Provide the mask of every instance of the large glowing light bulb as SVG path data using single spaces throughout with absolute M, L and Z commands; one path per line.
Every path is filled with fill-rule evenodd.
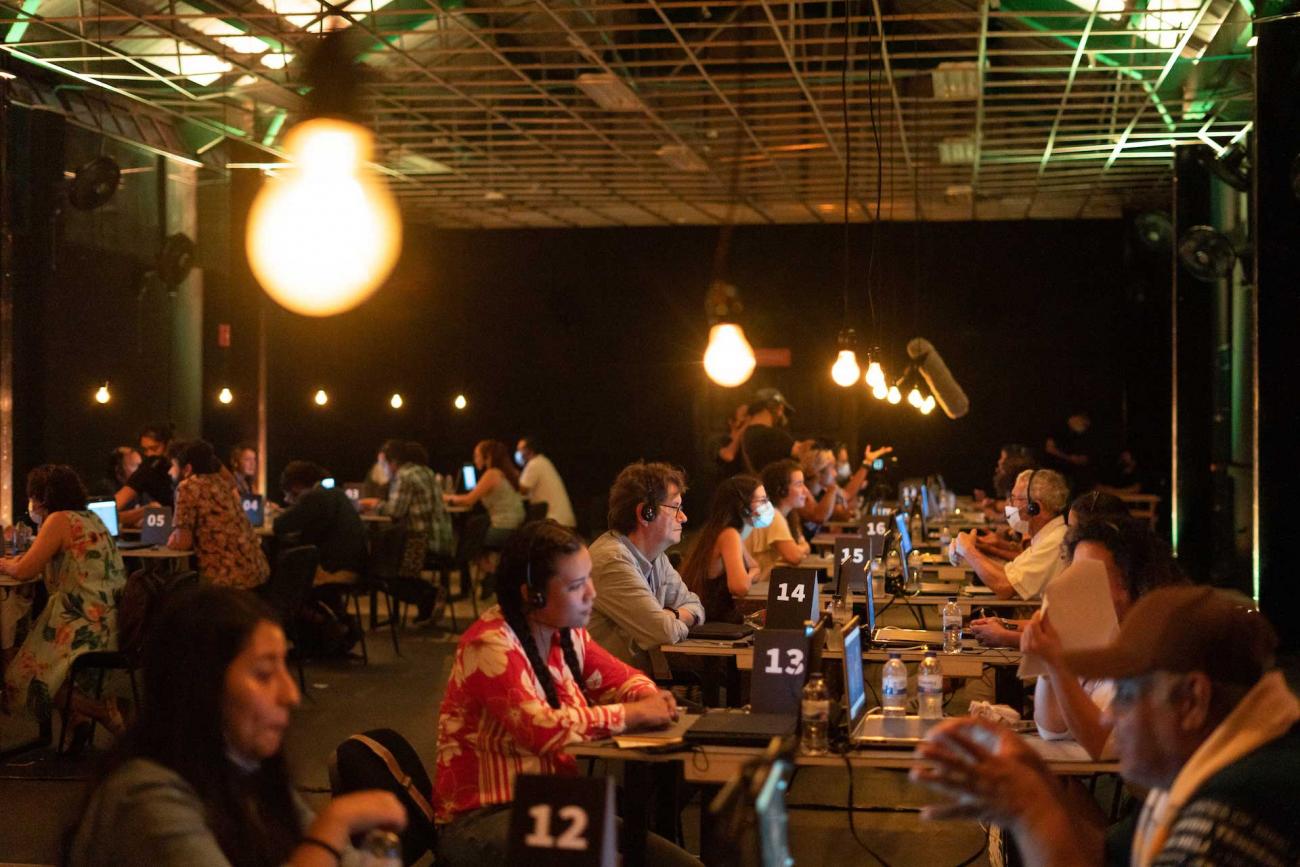
M 902 398 L 901 393 L 897 386 L 893 385 L 888 388 L 887 395 L 887 399 L 890 404 L 899 404 Z
M 833 382 L 842 387 L 849 387 L 855 384 L 861 375 L 861 371 L 855 354 L 852 350 L 844 349 L 839 351 L 837 359 L 833 365 L 831 371 Z
M 714 325 L 711 329 L 709 341 L 703 360 L 706 373 L 715 383 L 727 387 L 739 386 L 749 379 L 753 372 L 756 362 L 753 350 L 739 325 L 725 322 Z
M 467 406 L 467 397 L 462 393 L 456 395 L 453 402 L 455 409 L 463 411 Z
M 233 395 L 231 389 L 227 387 L 223 387 L 219 392 L 218 399 L 221 404 L 228 405 L 232 403 L 233 399 Z
M 323 389 L 318 389 L 315 393 L 313 399 L 314 403 L 318 406 L 325 406 L 328 402 L 329 398 L 327 392 Z
M 371 133 L 359 125 L 333 118 L 313 118 L 297 125 L 286 135 L 285 144 L 294 165 L 266 179 L 250 210 L 245 242 L 253 274 L 268 294 L 286 309 L 305 315 L 326 316 L 340 313 L 359 305 L 376 290 L 393 268 L 401 247 L 401 222 L 393 195 L 366 165 L 371 149 Z
M 885 376 L 882 368 L 878 361 L 872 360 L 869 365 L 865 378 L 865 381 L 868 386 L 872 387 L 873 391 L 886 386 Z
M 872 387 L 872 396 L 879 400 L 885 400 L 888 394 L 888 388 L 882 383 L 881 383 Z
M 394 393 L 391 397 L 389 402 L 392 409 L 399 409 L 404 405 L 404 401 L 400 393 Z
M 919 409 L 922 415 L 929 415 L 934 409 L 936 405 L 936 399 L 931 395 L 927 395 L 922 402 Z
M 106 404 L 111 400 L 111 396 L 107 382 L 99 387 L 94 396 L 95 401 L 100 404 Z
M 913 386 L 907 396 L 907 402 L 912 406 L 919 409 L 923 403 L 923 399 L 918 387 Z

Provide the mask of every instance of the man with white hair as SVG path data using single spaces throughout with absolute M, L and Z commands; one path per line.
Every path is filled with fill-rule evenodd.
M 1063 476 L 1052 470 L 1026 470 L 1019 474 L 1005 507 L 1008 522 L 1012 529 L 1029 539 L 1028 546 L 1014 559 L 1006 563 L 983 553 L 976 544 L 977 535 L 974 530 L 959 534 L 954 543 L 955 550 L 974 570 L 986 586 L 1002 599 L 1020 598 L 1026 600 L 1038 598 L 1049 582 L 1068 565 L 1062 555 L 1062 545 L 1067 529 L 1064 513 L 1068 503 L 1069 489 Z

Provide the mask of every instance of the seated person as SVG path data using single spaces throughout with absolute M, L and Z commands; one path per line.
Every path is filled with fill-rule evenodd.
M 806 452 L 801 466 L 809 495 L 807 503 L 797 511 L 807 530 L 814 532 L 829 521 L 846 521 L 855 519 L 857 499 L 867 479 L 871 465 L 878 458 L 893 451 L 891 445 L 874 450 L 869 443 L 864 450 L 862 462 L 843 488 L 838 485 L 835 453 L 829 449 L 816 449 Z
M 240 442 L 231 449 L 228 467 L 233 476 L 236 489 L 241 498 L 254 496 L 258 494 L 257 490 L 258 454 L 254 445 L 247 442 Z
M 592 637 L 616 657 L 648 673 L 651 669 L 650 651 L 664 644 L 676 643 L 686 638 L 691 626 L 704 622 L 705 613 L 699 597 L 688 589 L 664 552 L 679 541 L 688 516 L 682 511 L 682 498 L 686 488 L 684 475 L 679 469 L 663 463 L 638 462 L 623 468 L 610 491 L 608 517 L 609 530 L 591 545 L 592 579 L 597 595 L 590 628 Z
M 983 489 L 974 489 L 973 495 L 976 505 L 981 508 L 987 518 L 991 520 L 1003 520 L 1005 501 L 1009 495 L 1020 472 L 1032 469 L 1037 469 L 1040 465 L 1027 447 L 1017 444 L 1007 444 L 1001 447 L 992 480 L 993 497 L 989 497 Z
M 775 461 L 763 469 L 761 479 L 763 486 L 776 510 L 769 527 L 755 529 L 746 540 L 746 548 L 760 568 L 760 580 L 768 578 L 774 565 L 798 565 L 811 551 L 809 542 L 804 539 L 799 520 L 790 521 L 789 517 L 793 511 L 803 506 L 808 496 L 802 471 L 794 460 Z
M 106 475 L 90 493 L 94 498 L 112 499 L 125 485 L 141 464 L 142 459 L 140 453 L 132 446 L 124 445 L 116 448 L 108 455 L 106 465 Z
M 54 706 L 63 707 L 67 689 L 72 689 L 73 719 L 64 723 L 76 727 L 80 719 L 94 719 L 114 733 L 122 730 L 122 719 L 114 702 L 90 699 L 87 684 L 76 685 L 67 680 L 74 659 L 84 653 L 117 650 L 117 601 L 126 585 L 126 571 L 119 551 L 100 519 L 87 509 L 87 493 L 76 473 L 68 466 L 45 464 L 32 469 L 27 476 L 28 512 L 40 527 L 31 547 L 20 557 L 0 558 L 0 573 L 26 582 L 44 578 L 50 597 L 5 672 L 6 705 L 12 709 L 26 708 L 39 721 L 49 721 Z
M 675 700 L 641 673 L 610 655 L 585 630 L 596 594 L 591 581 L 592 558 L 576 533 L 549 520 L 529 523 L 507 543 L 498 568 L 498 605 L 485 612 L 461 637 L 439 714 L 434 799 L 436 819 L 440 826 L 438 864 L 453 867 L 491 867 L 505 864 L 514 778 L 519 772 L 576 776 L 578 760 L 564 752 L 567 744 L 607 738 L 630 729 L 663 727 L 678 717 Z M 652 864 L 699 864 L 684 852 L 652 834 L 647 839 L 647 861 Z
M 498 549 L 525 520 L 525 509 L 519 486 L 519 475 L 504 444 L 495 440 L 483 440 L 476 444 L 473 454 L 473 462 L 479 474 L 478 482 L 472 491 L 464 494 L 446 496 L 448 505 L 471 506 L 481 502 L 489 517 L 491 524 L 485 544 Z
M 1060 640 L 1046 615 L 1040 611 L 1025 625 L 1019 646 L 1023 652 L 1038 654 L 1050 673 L 1037 679 L 1034 704 L 1035 720 L 1040 736 L 1047 740 L 1071 738 L 1080 743 L 1094 760 L 1112 756 L 1107 744 L 1111 733 L 1110 721 L 1104 714 L 1113 696 L 1114 684 L 1104 680 L 1083 680 L 1075 677 L 1064 660 Z M 1103 565 L 1110 583 L 1111 598 L 1117 618 L 1121 624 L 1134 603 L 1148 591 L 1182 581 L 1166 544 L 1153 535 L 1147 524 L 1130 519 L 1117 523 L 1099 517 L 1071 528 L 1064 542 L 1073 563 L 1094 559 Z
M 566 487 L 554 464 L 541 450 L 536 436 L 528 435 L 518 441 L 515 456 L 515 462 L 522 467 L 519 478 L 519 490 L 531 503 L 547 503 L 546 517 L 553 519 L 564 526 L 575 527 L 577 523 Z
M 338 488 L 324 488 L 319 484 L 328 474 L 324 468 L 307 461 L 291 461 L 281 473 L 280 484 L 285 496 L 286 508 L 273 518 L 273 531 L 282 548 L 297 544 L 317 546 L 319 553 L 319 562 L 314 583 L 318 585 L 356 583 L 365 571 L 367 547 L 364 525 L 346 493 Z
M 759 574 L 759 568 L 745 548 L 744 540 L 757 527 L 769 527 L 775 511 L 758 479 L 746 474 L 725 480 L 715 489 L 708 516 L 685 560 L 681 575 L 688 589 L 702 600 L 707 622 L 741 623 L 744 619 L 736 601 L 745 597 Z
M 1114 642 L 1105 648 L 1064 654 L 1064 662 L 1077 677 L 1115 680 L 1115 694 L 1108 712 L 1122 775 L 1128 784 L 1149 790 L 1141 813 L 1109 830 L 1081 819 L 1080 809 L 1034 749 L 1016 734 L 969 718 L 944 721 L 920 744 L 911 778 L 955 799 L 954 803 L 923 808 L 923 819 L 976 819 L 1009 828 L 1026 865 L 1275 865 L 1300 863 L 1300 799 L 1294 795 L 1300 773 L 1300 703 L 1274 665 L 1277 639 L 1271 625 L 1244 597 L 1208 587 L 1181 586 L 1156 589 L 1134 604 Z
M 407 821 L 402 804 L 388 791 L 362 791 L 334 798 L 315 816 L 295 789 L 282 746 L 291 711 L 300 701 L 296 680 L 286 666 L 287 642 L 275 616 L 256 595 L 223 587 L 201 586 L 183 590 L 165 602 L 147 640 L 144 663 L 144 701 L 140 715 L 100 772 L 74 835 L 67 862 L 72 867 L 102 867 L 131 864 L 170 867 L 237 865 L 324 867 L 363 863 L 361 853 L 351 849 L 351 839 L 377 827 L 400 831 Z
M 254 530 L 242 508 L 241 503 L 211 445 L 202 439 L 179 444 L 179 457 L 174 461 L 180 481 L 176 489 L 174 527 L 167 546 L 180 551 L 195 550 L 199 575 L 209 583 L 248 589 L 264 584 L 270 574 L 269 565 Z
M 952 544 L 956 553 L 969 564 L 984 584 L 1000 598 L 1034 599 L 1040 596 L 1043 589 L 1066 565 L 1061 555 L 1061 545 L 1067 529 L 1064 514 L 1068 499 L 1068 487 L 1060 474 L 1050 470 L 1023 471 L 1017 480 L 1006 508 L 1007 518 L 1012 530 L 1029 538 L 1029 545 L 1010 562 L 1004 562 L 981 551 L 977 543 L 977 534 L 973 530 L 959 534 Z

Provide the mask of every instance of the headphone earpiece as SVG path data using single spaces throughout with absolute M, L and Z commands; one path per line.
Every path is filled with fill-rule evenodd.
M 1026 514 L 1031 517 L 1037 516 L 1041 511 L 1041 506 L 1033 497 L 1032 484 L 1038 470 L 1032 470 L 1027 484 L 1026 493 L 1027 504 L 1026 509 Z
M 648 523 L 654 521 L 658 514 L 656 505 L 647 503 L 641 511 L 640 515 L 643 520 Z
M 531 562 L 534 539 L 529 546 L 526 562 L 526 569 L 525 584 L 529 591 L 528 598 L 529 604 L 536 608 L 541 608 L 546 606 L 546 594 L 540 589 L 534 587 L 531 572 Z

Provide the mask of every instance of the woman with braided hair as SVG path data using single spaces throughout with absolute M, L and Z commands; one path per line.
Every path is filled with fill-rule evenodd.
M 461 636 L 440 713 L 434 792 L 436 819 L 440 826 L 438 864 L 480 867 L 505 863 L 514 779 L 518 773 L 577 775 L 577 761 L 564 750 L 569 743 L 606 738 L 629 729 L 663 727 L 678 717 L 672 694 L 658 690 L 651 680 L 608 653 L 591 639 L 586 629 L 596 594 L 590 579 L 591 558 L 579 535 L 551 520 L 527 523 L 506 544 L 497 571 L 497 603 Z M 647 841 L 648 864 L 698 864 L 693 857 L 652 834 Z

